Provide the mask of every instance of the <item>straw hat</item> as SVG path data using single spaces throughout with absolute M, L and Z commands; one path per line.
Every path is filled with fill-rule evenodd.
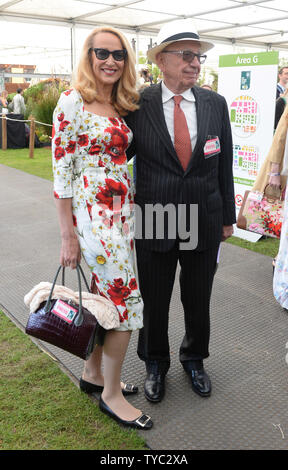
M 194 43 L 199 45 L 201 54 L 205 52 L 214 47 L 214 44 L 209 42 L 203 41 L 200 40 L 198 33 L 195 28 L 193 21 L 186 19 L 170 22 L 164 25 L 159 32 L 156 41 L 157 45 L 147 51 L 147 57 L 149 61 L 156 63 L 156 55 L 160 52 L 170 44 L 180 41 L 186 40 L 190 40 Z

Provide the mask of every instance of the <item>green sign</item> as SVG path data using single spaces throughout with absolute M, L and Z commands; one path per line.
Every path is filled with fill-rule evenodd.
M 272 65 L 277 64 L 278 66 L 279 60 L 279 53 L 274 51 L 272 52 L 259 52 L 244 54 L 238 54 L 219 56 L 219 67 L 236 67 L 266 65 Z
M 250 186 L 252 187 L 254 183 L 254 180 L 247 179 L 238 177 L 234 177 L 234 183 L 236 183 L 241 184 L 246 186 Z

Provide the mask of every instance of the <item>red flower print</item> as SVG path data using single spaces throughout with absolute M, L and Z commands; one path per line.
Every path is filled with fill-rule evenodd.
M 129 133 L 129 128 L 123 124 L 122 123 L 121 128 L 125 133 Z
M 88 135 L 84 134 L 78 136 L 78 143 L 81 147 L 86 146 L 88 145 L 89 141 Z
M 94 273 L 92 273 L 92 275 L 96 282 L 99 283 L 99 281 L 98 276 Z
M 60 146 L 61 142 L 61 137 L 57 137 L 54 142 L 56 146 Z
M 120 305 L 125 306 L 125 300 L 129 295 L 131 292 L 129 288 L 125 286 L 119 287 L 118 287 L 114 285 L 108 284 L 110 288 L 106 291 L 115 305 Z
M 130 247 L 132 251 L 134 248 L 134 243 L 132 238 L 130 241 Z
M 58 115 L 57 117 L 58 121 L 63 121 L 64 117 L 64 113 L 63 112 L 59 114 Z
M 105 181 L 105 186 L 100 188 L 99 192 L 95 195 L 99 202 L 101 207 L 107 208 L 111 210 L 113 209 L 113 198 L 118 196 L 118 198 L 121 197 L 121 208 L 124 203 L 127 190 L 126 186 L 120 182 L 119 183 L 112 179 L 107 178 Z M 115 206 L 114 209 L 115 211 Z
M 86 203 L 89 215 L 91 220 L 92 220 L 92 212 L 91 214 L 92 209 L 92 205 L 90 204 L 86 201 Z
M 68 127 L 66 126 L 70 124 L 70 122 L 65 120 L 63 121 L 62 121 L 59 127 L 59 131 L 64 131 L 65 127 Z
M 59 199 L 59 196 L 57 192 L 55 190 L 54 193 L 54 197 L 57 199 Z
M 132 278 L 129 283 L 129 287 L 132 291 L 133 290 L 137 289 L 137 282 L 135 278 Z
M 118 126 L 119 124 L 117 119 L 115 118 L 109 118 L 109 120 L 113 125 Z
M 101 149 L 101 146 L 99 145 L 93 145 L 90 149 L 88 153 L 91 155 L 99 154 Z
M 99 159 L 98 164 L 99 167 L 105 167 L 105 165 L 101 159 Z
M 64 149 L 61 147 L 56 147 L 54 155 L 56 160 L 59 160 L 64 157 L 66 153 Z
M 128 310 L 126 309 L 123 313 L 123 318 L 124 320 L 128 320 Z
M 121 278 L 116 278 L 118 279 L 114 279 L 114 286 L 120 288 L 124 285 L 123 279 Z
M 84 187 L 87 188 L 89 186 L 88 179 L 85 175 L 83 178 L 84 182 Z
M 70 93 L 74 90 L 71 89 L 66 91 L 63 93 L 67 96 L 71 94 Z
M 73 219 L 73 224 L 76 228 L 77 226 L 77 219 L 75 215 L 74 214 L 72 215 Z
M 91 145 L 96 145 L 98 141 L 97 138 L 95 138 L 91 140 Z
M 76 141 L 72 141 L 70 140 L 66 148 L 66 152 L 69 153 L 74 153 L 76 148 Z
M 111 160 L 116 164 L 122 165 L 126 160 L 126 156 L 125 151 L 128 145 L 128 139 L 126 134 L 122 131 L 120 129 L 111 127 L 112 128 L 106 128 L 104 132 L 108 132 L 111 134 L 111 138 L 108 143 L 104 142 L 105 146 L 105 152 L 111 156 Z

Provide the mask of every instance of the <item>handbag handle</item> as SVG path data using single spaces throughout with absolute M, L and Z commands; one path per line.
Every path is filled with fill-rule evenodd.
M 74 323 L 75 326 L 79 326 L 81 325 L 83 321 L 82 306 L 82 296 L 81 279 L 80 274 L 81 274 L 85 282 L 85 283 L 89 293 L 90 291 L 86 278 L 82 269 L 80 265 L 78 263 L 76 267 L 78 280 L 79 300 L 79 311 Z M 60 265 L 55 276 L 51 289 L 50 293 L 44 308 L 44 313 L 48 313 L 51 307 L 51 301 L 53 292 L 59 273 L 61 269 L 63 269 L 62 274 L 62 285 L 64 285 L 65 279 L 65 268 Z
M 279 193 L 279 196 L 275 195 L 275 196 L 267 194 L 266 195 L 266 191 L 268 187 L 268 186 L 272 186 L 268 183 L 265 187 L 264 190 L 263 195 L 266 196 L 268 201 L 272 203 L 276 200 L 278 200 L 283 201 L 281 192 L 282 190 L 281 185 L 278 189 Z

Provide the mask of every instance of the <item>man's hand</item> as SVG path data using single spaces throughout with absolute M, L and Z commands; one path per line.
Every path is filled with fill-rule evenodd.
M 228 238 L 233 235 L 234 230 L 233 229 L 233 225 L 229 225 L 231 226 L 223 226 L 222 231 L 222 241 L 224 241 Z

